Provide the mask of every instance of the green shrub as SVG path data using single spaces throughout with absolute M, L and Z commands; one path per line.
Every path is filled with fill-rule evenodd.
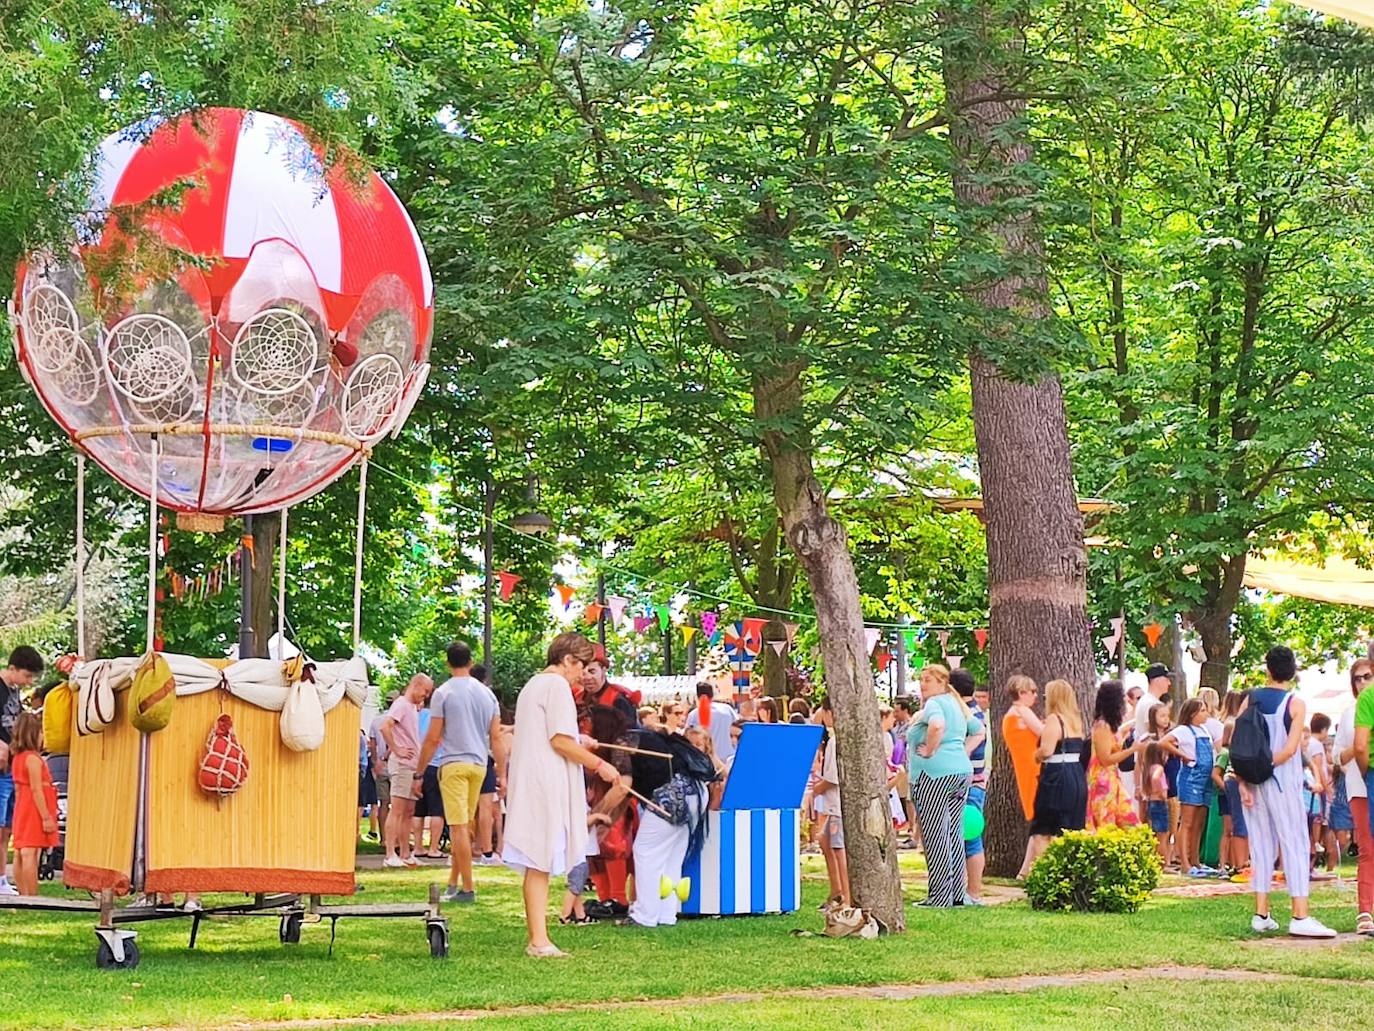
M 1137 911 L 1158 883 L 1161 870 L 1154 837 L 1146 827 L 1126 830 L 1108 829 L 1098 833 L 1069 832 L 1055 840 L 1033 866 L 1024 886 L 1033 907 L 1038 910 L 1127 913 Z

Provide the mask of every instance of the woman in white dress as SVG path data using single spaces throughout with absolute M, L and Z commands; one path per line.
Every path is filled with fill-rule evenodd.
M 517 699 L 513 746 L 509 762 L 503 862 L 524 873 L 523 892 L 528 936 L 526 954 L 537 959 L 566 956 L 550 940 L 546 929 L 550 877 L 562 875 L 583 860 L 587 844 L 587 812 L 584 768 L 613 785 L 621 779 L 615 767 L 579 744 L 578 720 L 572 690 L 595 651 L 590 641 L 577 633 L 563 633 L 549 646 L 546 669 L 529 680 Z

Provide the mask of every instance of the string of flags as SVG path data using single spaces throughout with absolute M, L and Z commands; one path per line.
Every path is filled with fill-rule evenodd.
M 765 645 L 781 658 L 794 648 L 801 623 L 779 619 L 785 636 L 765 639 L 764 633 L 772 619 L 754 615 L 727 622 L 719 611 L 707 609 L 696 613 L 695 619 L 680 612 L 676 617 L 670 605 L 659 603 L 637 604 L 622 595 L 609 595 L 604 599 L 584 602 L 581 617 L 588 626 L 596 626 L 606 619 L 611 626 L 631 629 L 634 633 L 658 636 L 669 633 L 675 626 L 687 646 L 699 640 L 708 647 L 723 646 L 737 683 L 747 684 L 748 675 Z M 985 652 L 990 636 L 987 627 L 929 627 L 912 625 L 894 632 L 902 637 L 911 667 L 922 669 L 926 660 L 921 649 L 931 633 L 936 634 L 945 663 L 956 669 L 966 656 L 949 652 L 952 632 L 966 632 L 979 653 Z M 865 629 L 865 649 L 880 673 L 886 671 L 895 659 L 893 630 L 869 625 Z M 567 614 L 577 600 L 575 587 L 558 582 L 552 588 L 554 603 Z M 510 601 L 523 578 L 507 571 L 496 572 L 501 601 Z

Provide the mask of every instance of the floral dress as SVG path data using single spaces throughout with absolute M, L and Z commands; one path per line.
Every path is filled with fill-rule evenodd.
M 1138 825 L 1139 817 L 1133 800 L 1124 789 L 1117 765 L 1106 766 L 1100 765 L 1094 753 L 1088 767 L 1088 786 L 1087 829 L 1095 831 L 1105 827 L 1133 827 Z M 1121 747 L 1124 736 L 1120 731 L 1113 736 L 1117 746 Z

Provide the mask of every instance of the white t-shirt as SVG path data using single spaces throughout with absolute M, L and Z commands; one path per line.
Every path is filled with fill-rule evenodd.
M 1158 699 L 1147 693 L 1140 698 L 1137 704 L 1134 726 L 1134 736 L 1136 741 L 1144 740 L 1149 734 L 1149 713 L 1155 707 L 1163 703 Z
M 1174 728 L 1165 735 L 1165 740 L 1174 739 L 1183 754 L 1185 765 L 1194 766 L 1197 761 L 1196 743 L 1199 738 L 1205 738 L 1213 742 L 1213 755 L 1215 756 L 1215 742 L 1205 726 L 1179 726 Z
M 1207 731 L 1210 736 L 1213 743 L 1214 755 L 1215 760 L 1216 751 L 1220 748 L 1224 735 L 1224 726 L 1220 720 L 1215 717 L 1208 717 L 1204 722 L 1203 726 Z
M 841 816 L 841 805 L 838 784 L 839 778 L 836 753 L 836 740 L 833 730 L 826 745 L 822 764 L 821 779 L 835 786 L 830 788 L 821 795 L 824 800 L 824 811 L 832 815 Z
M 1333 752 L 1337 762 L 1344 751 L 1353 747 L 1355 730 L 1354 709 L 1353 704 L 1340 718 L 1335 735 Z M 1366 785 L 1354 757 L 1342 767 L 1345 779 L 1346 798 L 1368 798 Z

